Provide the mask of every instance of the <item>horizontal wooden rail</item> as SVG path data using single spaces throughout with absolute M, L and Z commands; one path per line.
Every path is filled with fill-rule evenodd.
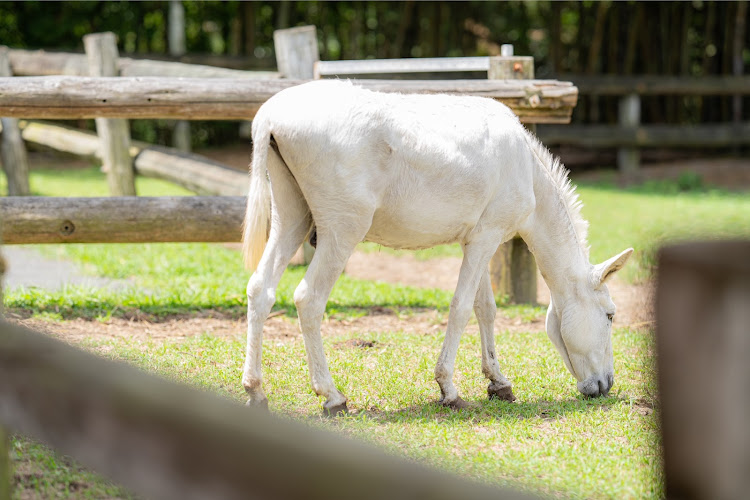
M 738 125 L 728 124 L 708 124 L 684 126 L 666 125 L 648 125 L 632 128 L 602 125 L 577 125 L 557 126 L 551 125 L 538 128 L 537 135 L 546 145 L 556 145 L 561 144 L 585 147 L 673 147 L 689 148 L 721 147 L 750 144 L 750 123 L 746 122 Z
M 215 78 L 280 79 L 280 73 L 269 71 L 246 71 L 194 64 L 120 57 L 117 63 L 117 67 L 121 76 L 150 76 L 173 77 Z M 90 75 L 87 57 L 83 54 L 68 53 L 39 50 L 9 49 L 9 53 L 13 74 L 17 76 L 49 76 L 53 75 L 86 76 Z
M 12 430 L 37 438 L 147 498 L 174 499 L 350 499 L 488 499 L 530 498 L 529 496 L 469 481 L 444 471 L 440 472 L 329 432 L 233 403 L 222 398 L 160 379 L 122 363 L 105 360 L 28 329 L 0 322 L 0 422 Z
M 725 75 L 710 75 L 697 77 L 687 76 L 653 75 L 596 75 L 560 74 L 553 77 L 561 80 L 570 81 L 579 88 L 579 93 L 589 95 L 612 95 L 616 96 L 632 94 L 647 95 L 704 95 L 708 96 L 719 95 L 750 95 L 750 75 L 737 76 Z
M 226 120 L 251 119 L 262 104 L 277 92 L 304 82 L 293 80 L 265 80 L 132 77 L 98 78 L 51 76 L 47 77 L 26 77 L 0 78 L 0 116 L 35 118 L 73 119 L 98 117 L 115 118 L 160 118 Z M 365 88 L 386 92 L 417 93 L 444 93 L 481 96 L 493 98 L 506 104 L 526 123 L 567 123 L 577 100 L 577 89 L 568 82 L 537 80 L 512 80 L 399 81 L 381 80 L 358 80 L 357 84 Z
M 33 197 L 0 197 L 0 218 L 3 222 L 3 241 L 7 244 L 50 243 L 127 243 L 150 242 L 237 242 L 241 240 L 241 227 L 245 212 L 245 196 L 223 197 L 196 196 L 192 197 L 115 197 L 93 198 Z
M 314 71 L 316 76 L 355 75 L 393 73 L 453 72 L 470 71 L 489 71 L 489 57 L 484 57 L 453 57 L 431 58 L 381 59 L 322 61 L 316 61 Z

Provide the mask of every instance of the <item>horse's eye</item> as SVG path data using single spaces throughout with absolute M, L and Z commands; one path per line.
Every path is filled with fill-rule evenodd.
M 608 312 L 607 317 L 610 322 L 613 320 L 614 314 L 610 313 L 609 314 Z

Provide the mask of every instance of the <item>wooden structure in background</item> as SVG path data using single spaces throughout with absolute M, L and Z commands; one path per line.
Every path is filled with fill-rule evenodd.
M 746 498 L 750 489 L 750 428 L 747 424 L 750 420 L 750 333 L 750 241 L 685 244 L 661 249 L 658 262 L 657 311 L 657 353 L 667 498 L 714 499 L 724 500 Z
M 98 117 L 95 119 L 97 131 L 99 137 L 104 171 L 106 172 L 110 193 L 115 196 L 132 196 L 136 195 L 135 184 L 135 175 L 129 151 L 130 145 L 130 131 L 128 122 L 120 118 L 111 119 Z M 118 73 L 116 62 L 118 58 L 118 50 L 114 33 L 109 32 L 85 35 L 83 39 L 88 58 L 90 76 L 98 77 L 115 77 Z
M 28 173 L 28 163 L 26 151 L 18 126 L 18 119 L 2 117 L 0 121 L 3 129 L 2 140 L 0 147 L 0 157 L 7 180 L 8 196 L 28 196 L 30 192 Z M 13 77 L 9 61 L 7 47 L 0 47 L 0 77 Z

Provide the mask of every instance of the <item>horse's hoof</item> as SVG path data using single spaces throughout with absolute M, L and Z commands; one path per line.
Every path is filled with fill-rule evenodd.
M 460 410 L 470 408 L 471 404 L 462 399 L 460 396 L 457 396 L 455 400 L 447 402 L 442 400 L 438 403 L 453 410 Z
M 516 400 L 516 398 L 513 393 L 511 385 L 506 385 L 502 386 L 498 384 L 494 383 L 490 383 L 487 390 L 489 399 L 497 399 L 505 401 L 512 402 Z
M 264 398 L 259 400 L 248 399 L 246 403 L 245 404 L 246 407 L 256 408 L 261 410 L 268 411 L 268 399 Z
M 348 414 L 348 410 L 347 405 L 345 400 L 343 403 L 337 405 L 327 406 L 324 403 L 323 410 L 323 417 L 334 417 L 346 415 Z

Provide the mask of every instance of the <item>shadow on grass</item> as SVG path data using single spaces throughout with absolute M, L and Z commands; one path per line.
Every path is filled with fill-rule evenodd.
M 470 421 L 476 423 L 484 423 L 496 421 L 515 421 L 529 419 L 558 420 L 574 413 L 586 413 L 594 411 L 607 411 L 612 407 L 629 401 L 629 397 L 613 396 L 598 398 L 589 398 L 581 396 L 562 400 L 547 400 L 541 399 L 532 401 L 510 402 L 486 399 L 469 401 L 470 407 L 460 410 L 454 410 L 443 406 L 435 401 L 391 411 L 367 410 L 352 417 L 363 416 L 382 424 L 388 423 L 423 422 L 433 421 L 440 422 L 455 422 Z

